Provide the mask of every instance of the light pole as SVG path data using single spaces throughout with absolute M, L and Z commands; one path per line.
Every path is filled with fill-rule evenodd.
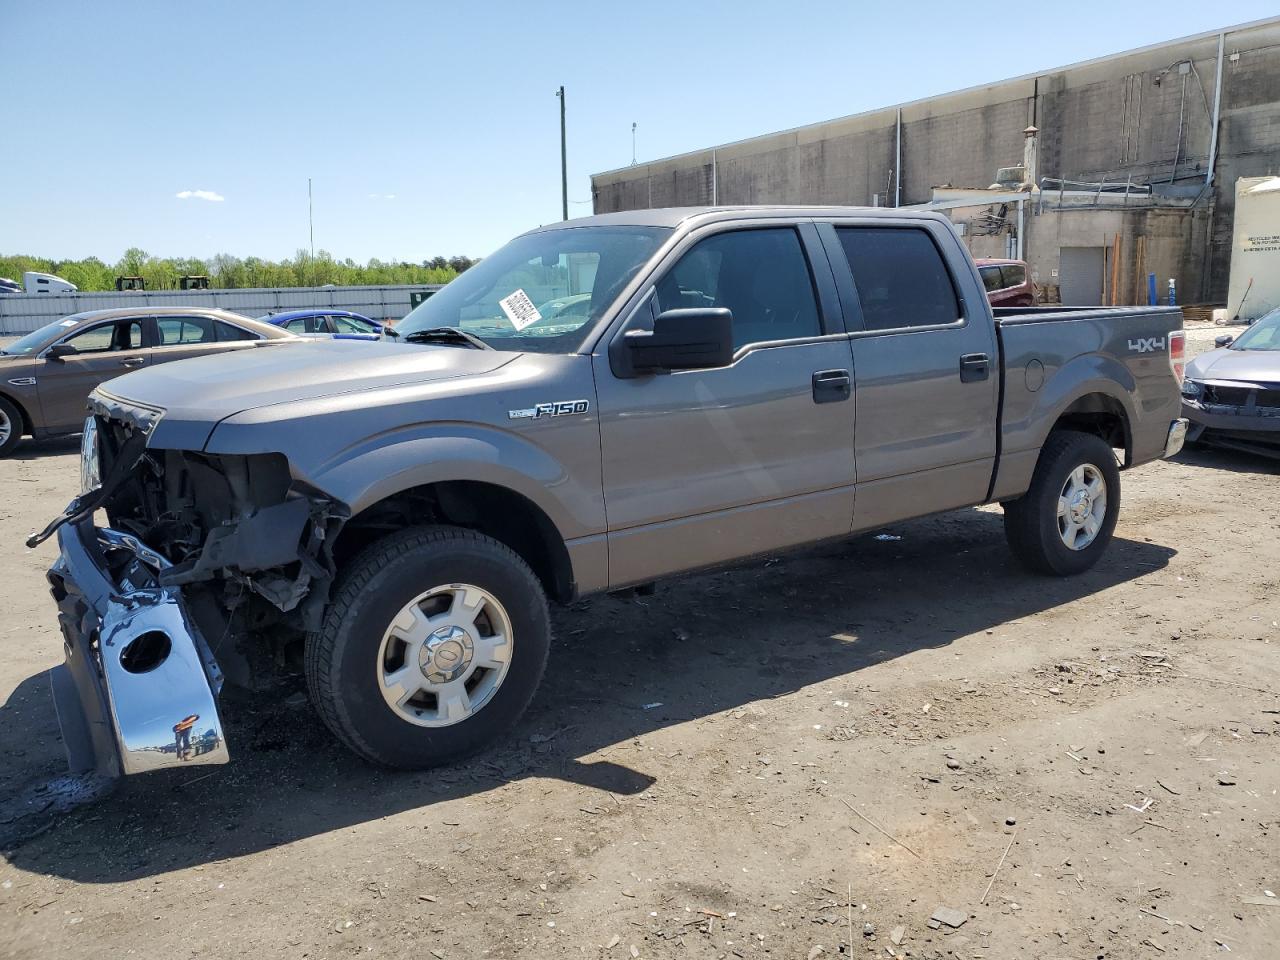
M 314 258 L 314 233 L 313 214 L 312 191 L 312 178 L 308 177 L 308 201 L 309 219 L 310 253 L 313 260 Z
M 637 165 L 636 152 L 636 130 L 637 124 L 633 121 L 631 126 L 632 138 L 632 158 L 631 165 L 633 166 Z
M 568 221 L 567 176 L 566 118 L 565 107 L 565 89 L 562 84 L 555 95 L 560 99 L 561 164 L 562 168 L 562 219 Z

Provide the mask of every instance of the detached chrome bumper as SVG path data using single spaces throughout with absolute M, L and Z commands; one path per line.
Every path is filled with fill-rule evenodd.
M 1188 419 L 1175 419 L 1171 424 L 1167 437 L 1164 458 L 1170 458 L 1178 454 L 1184 446 L 1188 429 Z
M 63 738 L 73 773 L 93 770 L 110 777 L 162 768 L 227 762 L 229 755 L 216 703 L 222 675 L 185 609 L 178 588 L 157 585 L 156 575 L 170 564 L 131 535 L 92 526 L 88 519 L 58 529 L 61 556 L 47 573 L 64 637 L 65 663 L 52 671 L 52 684 Z

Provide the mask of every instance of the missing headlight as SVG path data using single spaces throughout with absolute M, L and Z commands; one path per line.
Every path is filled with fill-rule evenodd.
M 80 491 L 82 496 L 101 487 L 101 458 L 97 418 L 91 415 L 86 419 L 82 435 L 80 469 Z

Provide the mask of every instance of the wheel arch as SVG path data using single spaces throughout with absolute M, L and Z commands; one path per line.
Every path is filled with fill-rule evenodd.
M 434 480 L 401 489 L 369 504 L 346 521 L 334 545 L 334 554 L 339 566 L 366 545 L 397 530 L 425 523 L 442 523 L 478 531 L 508 546 L 530 565 L 549 596 L 564 604 L 575 598 L 577 589 L 569 550 L 555 523 L 542 507 L 524 494 L 498 483 L 468 479 Z
M 12 404 L 17 410 L 22 420 L 21 427 L 22 434 L 31 436 L 34 432 L 34 423 L 29 412 L 24 404 L 15 396 L 11 393 L 0 390 L 0 398 Z
M 1049 435 L 1062 430 L 1071 430 L 1097 435 L 1115 449 L 1124 449 L 1126 466 L 1133 460 L 1133 436 L 1131 419 L 1126 405 L 1114 395 L 1106 392 L 1096 390 L 1078 396 L 1063 408 L 1050 426 Z

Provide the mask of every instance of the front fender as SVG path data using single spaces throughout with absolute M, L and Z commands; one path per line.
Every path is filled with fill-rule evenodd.
M 599 483 L 589 486 L 543 446 L 513 432 L 479 424 L 452 422 L 438 422 L 408 427 L 373 437 L 346 449 L 299 478 L 348 505 L 354 515 L 385 498 L 414 487 L 437 482 L 467 480 L 494 484 L 521 494 L 545 512 L 565 541 L 602 532 L 604 528 L 603 498 Z

